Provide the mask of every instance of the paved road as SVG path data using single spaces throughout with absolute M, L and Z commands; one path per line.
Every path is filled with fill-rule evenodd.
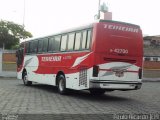
M 90 116 L 90 119 L 95 120 L 93 119 L 98 119 L 96 115 L 102 116 L 101 120 L 102 119 L 107 117 L 104 115 L 108 115 L 107 119 L 110 119 L 108 114 L 112 115 L 123 114 L 153 114 L 157 115 L 160 114 L 160 82 L 147 82 L 143 83 L 142 89 L 135 91 L 119 91 L 109 92 L 104 95 L 99 97 L 90 95 L 88 91 L 72 91 L 72 93 L 68 95 L 59 95 L 57 90 L 55 87 L 44 85 L 35 84 L 35 85 L 29 87 L 22 85 L 22 81 L 13 79 L 0 78 L 0 112 L 2 115 L 7 114 L 50 114 L 50 118 L 54 113 L 59 120 L 59 115 L 68 120 L 74 117 L 78 119 L 82 118 L 83 119 Z M 160 119 L 160 117 L 157 118 Z M 68 116 L 71 115 L 73 116 Z

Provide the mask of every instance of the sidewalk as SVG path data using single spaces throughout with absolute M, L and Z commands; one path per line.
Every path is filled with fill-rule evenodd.
M 142 81 L 145 82 L 160 82 L 160 78 L 143 78 Z
M 0 77 L 5 77 L 12 78 L 16 78 L 17 77 L 17 73 L 16 72 L 8 71 L 3 71 L 0 73 Z

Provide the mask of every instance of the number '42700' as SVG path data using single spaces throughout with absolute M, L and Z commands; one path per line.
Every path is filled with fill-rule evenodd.
M 116 48 L 113 50 L 115 53 L 122 54 L 128 54 L 128 50 L 126 49 L 120 49 Z

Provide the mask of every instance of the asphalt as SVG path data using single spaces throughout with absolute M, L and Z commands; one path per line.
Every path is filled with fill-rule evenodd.
M 104 95 L 100 96 L 91 95 L 87 90 L 76 91 L 71 89 L 67 95 L 59 95 L 57 88 L 52 86 L 40 84 L 35 84 L 31 86 L 24 86 L 21 80 L 2 78 L 4 79 L 0 79 L 0 120 L 160 120 L 160 105 L 159 103 L 160 97 L 159 93 L 160 89 L 160 82 L 144 82 L 141 89 L 137 90 L 127 91 L 118 91 L 106 92 Z

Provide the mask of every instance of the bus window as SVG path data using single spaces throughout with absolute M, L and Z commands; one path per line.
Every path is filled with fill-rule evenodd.
M 61 44 L 61 51 L 66 51 L 67 38 L 67 35 L 63 35 L 62 37 Z
M 44 38 L 43 41 L 43 52 L 47 52 L 48 48 L 48 38 Z
M 28 42 L 25 44 L 26 48 L 26 53 L 29 53 L 30 51 L 29 52 L 30 48 L 30 42 Z
M 37 51 L 37 45 L 38 41 L 32 41 L 30 44 L 30 53 L 36 53 Z
M 86 40 L 87 35 L 87 31 L 86 30 L 82 32 L 83 37 L 82 38 L 82 49 L 86 49 L 86 42 L 87 38 Z
M 17 63 L 18 68 L 21 64 L 22 66 L 23 60 L 24 55 L 23 57 L 24 48 L 20 48 L 16 51 Z
M 79 33 L 76 33 L 75 43 L 75 47 L 74 50 L 79 50 L 80 48 L 81 36 L 81 32 L 77 32 Z
M 54 45 L 54 51 L 59 51 L 60 46 L 60 42 L 61 36 L 60 35 L 58 36 L 53 37 L 55 38 Z
M 38 53 L 41 53 L 43 48 L 43 40 L 39 40 L 38 43 Z
M 87 39 L 87 44 L 86 49 L 89 49 L 90 48 L 91 38 L 91 30 L 88 30 Z
M 68 39 L 68 51 L 72 51 L 74 46 L 74 41 L 75 33 L 70 33 Z
M 24 43 L 21 43 L 20 46 L 20 48 L 24 48 Z
M 48 51 L 51 52 L 54 50 L 54 37 L 50 37 L 52 38 L 49 38 Z

